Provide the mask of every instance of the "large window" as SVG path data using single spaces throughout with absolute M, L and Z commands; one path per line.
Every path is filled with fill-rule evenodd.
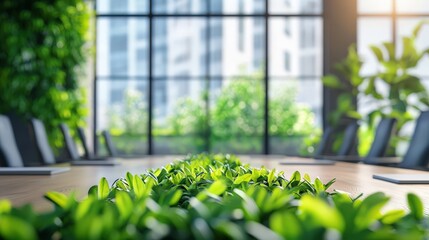
M 322 0 L 151 0 L 98 0 L 96 5 L 97 17 L 96 115 L 95 122 L 97 132 L 108 128 L 120 151 L 126 153 L 149 154 L 180 154 L 201 152 L 264 153 L 281 153 L 296 154 L 311 150 L 311 146 L 306 148 L 304 139 L 319 131 L 321 119 L 322 86 L 320 80 L 322 73 Z

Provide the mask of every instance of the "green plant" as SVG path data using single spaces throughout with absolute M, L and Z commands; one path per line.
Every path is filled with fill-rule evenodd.
M 338 77 L 334 75 L 328 75 L 323 78 L 323 82 L 325 86 L 341 90 L 342 92 L 338 99 L 338 109 L 330 114 L 330 124 L 337 127 L 344 117 L 353 118 L 359 120 L 363 120 L 366 125 L 361 131 L 359 135 L 367 140 L 373 137 L 375 129 L 375 124 L 381 117 L 392 117 L 398 120 L 396 131 L 397 136 L 401 135 L 401 130 L 406 123 L 414 119 L 413 111 L 417 110 L 421 111 L 429 106 L 429 96 L 427 91 L 419 77 L 412 74 L 412 70 L 416 67 L 424 56 L 429 53 L 429 49 L 418 50 L 415 42 L 421 29 L 425 22 L 421 22 L 415 28 L 411 36 L 402 37 L 402 53 L 396 53 L 396 46 L 391 42 L 385 42 L 380 46 L 372 45 L 370 47 L 377 60 L 379 65 L 378 72 L 369 76 L 362 76 L 361 71 L 363 61 L 357 54 L 355 45 L 350 47 L 347 58 L 336 66 L 336 70 L 343 75 L 346 81 L 340 81 Z M 357 112 L 355 100 L 359 95 L 363 95 L 370 98 L 372 101 L 377 103 L 364 118 Z M 361 141 L 360 154 L 365 154 L 369 149 L 368 141 Z
M 7 201 L 0 201 L 0 238 L 5 239 L 197 239 L 424 239 L 429 234 L 428 217 L 424 215 L 422 202 L 416 195 L 408 194 L 409 213 L 402 210 L 393 210 L 383 213 L 382 209 L 390 199 L 382 193 L 375 193 L 363 198 L 351 198 L 347 193 L 339 191 L 330 192 L 326 190 L 333 184 L 334 180 L 324 184 L 317 178 L 312 180 L 307 174 L 303 175 L 295 171 L 290 178 L 285 178 L 282 172 L 243 165 L 236 157 L 228 155 L 195 155 L 140 175 L 126 174 L 125 178 L 116 180 L 110 187 L 105 177 L 101 179 L 98 185 L 90 188 L 88 197 L 78 202 L 74 195 L 68 196 L 53 192 L 47 193 L 45 197 L 55 205 L 55 209 L 45 213 L 35 213 L 30 206 L 14 207 Z
M 88 39 L 89 11 L 86 3 L 82 0 L 59 0 L 54 2 L 45 0 L 27 1 L 4 0 L 1 5 L 0 16 L 0 38 L 2 42 L 0 46 L 0 89 L 6 90 L 0 96 L 0 113 L 12 113 L 25 117 L 35 117 L 41 119 L 47 127 L 50 141 L 57 146 L 61 144 L 61 137 L 58 127 L 59 123 L 64 122 L 71 126 L 77 125 L 82 126 L 84 122 L 83 118 L 87 113 L 85 102 L 85 92 L 79 88 L 79 78 L 83 73 L 78 69 L 85 61 L 85 52 L 84 47 Z
M 414 110 L 421 111 L 429 106 L 429 96 L 427 90 L 421 82 L 420 78 L 412 73 L 412 69 L 416 68 L 422 58 L 429 53 L 429 48 L 422 50 L 418 50 L 416 43 L 417 38 L 421 29 L 425 22 L 421 22 L 415 28 L 411 36 L 402 38 L 402 53 L 396 52 L 396 47 L 393 43 L 387 42 L 383 43 L 382 46 L 371 46 L 371 50 L 379 62 L 381 69 L 375 74 L 369 77 L 365 90 L 365 94 L 375 99 L 379 100 L 377 108 L 368 114 L 370 127 L 375 117 L 380 116 L 387 116 L 396 118 L 398 121 L 398 133 L 407 122 L 414 119 L 412 112 Z M 388 89 L 387 95 L 382 93 L 377 87 L 377 81 L 382 82 Z M 417 101 L 412 99 L 417 97 Z

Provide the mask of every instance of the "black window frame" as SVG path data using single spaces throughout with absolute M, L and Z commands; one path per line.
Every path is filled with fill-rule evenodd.
M 148 155 L 154 154 L 153 149 L 153 107 L 154 101 L 153 90 L 153 83 L 156 78 L 171 78 L 171 76 L 159 77 L 154 77 L 153 66 L 153 54 L 155 46 L 153 43 L 154 34 L 153 23 L 155 18 L 194 18 L 205 18 L 209 24 L 211 18 L 236 18 L 240 19 L 251 18 L 263 18 L 264 38 L 264 72 L 263 82 L 264 86 L 264 125 L 263 129 L 262 150 L 262 154 L 270 154 L 269 112 L 269 91 L 270 79 L 280 77 L 276 76 L 271 76 L 269 72 L 270 67 L 269 54 L 270 49 L 269 45 L 270 25 L 270 19 L 279 18 L 283 18 L 287 19 L 294 18 L 310 18 L 321 19 L 322 23 L 325 21 L 324 6 L 326 0 L 321 0 L 321 11 L 318 13 L 285 13 L 281 14 L 275 13 L 270 13 L 269 4 L 270 0 L 265 0 L 265 7 L 264 12 L 250 13 L 238 13 L 234 14 L 224 13 L 212 13 L 210 8 L 212 1 L 208 0 L 206 13 L 177 13 L 156 13 L 153 2 L 158 0 L 148 0 L 148 13 L 97 13 L 97 1 L 94 1 L 95 21 L 97 27 L 98 19 L 105 18 L 109 19 L 118 18 L 126 18 L 130 19 L 135 18 L 142 18 L 148 20 L 148 77 L 132 76 L 98 76 L 96 65 L 97 59 L 95 56 L 94 67 L 93 98 L 93 132 L 95 153 L 98 149 L 97 142 L 97 84 L 99 81 L 112 79 L 117 80 L 148 80 L 148 122 L 147 126 L 148 130 Z M 207 43 L 205 76 L 191 77 L 196 78 L 205 79 L 207 88 L 209 88 L 211 82 L 220 78 L 226 78 L 230 76 L 213 76 L 210 72 L 210 58 L 212 53 L 210 51 L 210 35 L 212 31 L 208 30 L 205 34 Z M 211 129 L 207 126 L 206 139 L 206 151 L 210 152 L 211 148 L 209 138 Z M 292 77 L 305 79 L 316 79 L 322 77 L 319 75 L 312 76 L 306 75 L 297 75 Z M 322 34 L 322 54 L 325 39 Z M 97 44 L 97 35 L 94 39 L 96 47 Z M 207 112 L 209 108 L 209 103 L 207 103 Z M 282 78 L 292 76 L 283 76 Z M 322 61 L 325 62 L 325 57 Z

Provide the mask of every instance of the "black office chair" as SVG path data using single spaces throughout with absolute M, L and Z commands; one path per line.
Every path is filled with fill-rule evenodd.
M 316 157 L 319 156 L 326 155 L 328 146 L 330 144 L 328 144 L 334 132 L 332 127 L 327 127 L 324 132 L 321 140 L 317 148 L 314 153 L 315 158 Z
M 17 147 L 15 137 L 13 131 L 12 126 L 8 117 L 0 115 L 0 153 L 6 167 L 24 167 L 23 161 Z
M 345 156 L 350 155 L 351 152 L 356 143 L 357 136 L 357 132 L 359 127 L 358 123 L 354 122 L 350 124 L 349 124 L 345 130 L 345 133 L 343 138 L 343 142 L 338 152 L 337 151 L 337 156 Z
M 54 154 L 49 144 L 49 143 L 44 124 L 39 120 L 34 118 L 30 121 L 33 131 L 34 135 L 34 139 L 38 150 L 39 155 L 42 160 L 44 164 L 55 164 L 56 162 Z
M 71 162 L 72 165 L 83 166 L 91 165 L 104 166 L 111 166 L 118 165 L 121 163 L 115 159 L 98 158 L 94 159 L 80 158 L 77 148 L 73 139 L 70 133 L 69 129 L 67 125 L 63 123 L 59 126 L 63 134 L 65 145 L 66 152 L 68 153 L 69 157 L 72 161 Z
M 86 136 L 83 128 L 79 127 L 78 126 L 77 130 L 79 138 L 82 144 L 84 150 L 84 154 L 83 158 L 91 160 L 105 160 L 109 157 L 103 157 L 97 156 L 92 152 L 90 151 L 89 146 L 87 142 Z
M 375 162 L 371 162 L 373 161 L 384 156 L 389 145 L 391 137 L 396 125 L 397 121 L 396 119 L 392 118 L 383 118 L 378 125 L 376 131 L 373 142 L 369 151 L 367 155 L 363 160 L 365 163 L 377 163 Z
M 426 168 L 429 162 L 429 110 L 421 113 L 417 120 L 413 135 L 406 153 L 402 161 L 398 166 L 404 168 Z
M 113 142 L 110 134 L 107 130 L 103 130 L 102 132 L 102 136 L 104 140 L 106 147 L 107 150 L 110 157 L 118 157 L 119 155 L 115 146 Z
M 357 137 L 357 133 L 359 126 L 357 122 L 353 122 L 346 127 L 340 148 L 335 155 L 315 155 L 314 159 L 320 159 L 324 160 L 325 159 L 339 161 L 345 161 L 358 162 L 362 160 L 356 160 L 356 158 L 360 158 L 355 156 L 351 156 L 353 150 L 356 144 Z M 325 144 L 327 145 L 328 142 L 332 141 L 332 137 L 330 136 L 326 136 Z M 330 130 L 330 135 L 332 135 L 336 131 L 334 130 Z M 351 161 L 350 158 L 354 158 Z
M 422 112 L 417 120 L 413 135 L 410 142 L 409 146 L 405 155 L 402 159 L 398 158 L 369 158 L 365 159 L 364 163 L 368 164 L 379 165 L 391 166 L 403 168 L 418 169 L 422 169 L 427 170 L 427 166 L 429 162 L 429 111 L 425 111 L 427 112 Z
M 65 146 L 65 149 L 68 155 L 69 159 L 74 160 L 80 160 L 80 156 L 75 143 L 70 133 L 68 126 L 64 123 L 62 123 L 61 125 L 60 123 L 60 128 L 63 135 L 64 142 Z

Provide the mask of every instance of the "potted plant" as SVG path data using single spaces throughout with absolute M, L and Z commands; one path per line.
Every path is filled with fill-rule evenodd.
M 402 38 L 402 52 L 397 52 L 395 44 L 391 42 L 384 42 L 379 46 L 375 45 L 369 46 L 378 61 L 378 71 L 370 76 L 362 76 L 361 72 L 362 62 L 356 51 L 355 46 L 352 46 L 346 59 L 337 66 L 337 70 L 345 75 L 346 82 L 341 82 L 337 76 L 329 75 L 324 77 L 323 82 L 325 86 L 344 90 L 338 101 L 338 110 L 331 114 L 331 122 L 334 126 L 342 117 L 346 116 L 363 120 L 367 125 L 370 134 L 366 134 L 370 138 L 374 131 L 374 127 L 377 120 L 382 117 L 390 117 L 395 118 L 399 121 L 396 130 L 396 140 L 394 144 L 395 147 L 398 139 L 404 138 L 401 131 L 406 123 L 414 119 L 413 111 L 422 111 L 429 106 L 429 96 L 427 90 L 422 83 L 420 78 L 412 73 L 424 56 L 429 53 L 429 49 L 419 50 L 416 46 L 416 40 L 422 28 L 427 22 L 420 22 L 415 28 L 411 36 L 406 36 Z M 356 107 L 351 103 L 359 94 L 368 97 L 377 104 L 366 116 L 362 116 L 356 111 Z M 366 146 L 362 147 L 360 153 L 363 154 L 369 149 L 368 143 Z M 365 132 L 360 135 L 365 136 Z

